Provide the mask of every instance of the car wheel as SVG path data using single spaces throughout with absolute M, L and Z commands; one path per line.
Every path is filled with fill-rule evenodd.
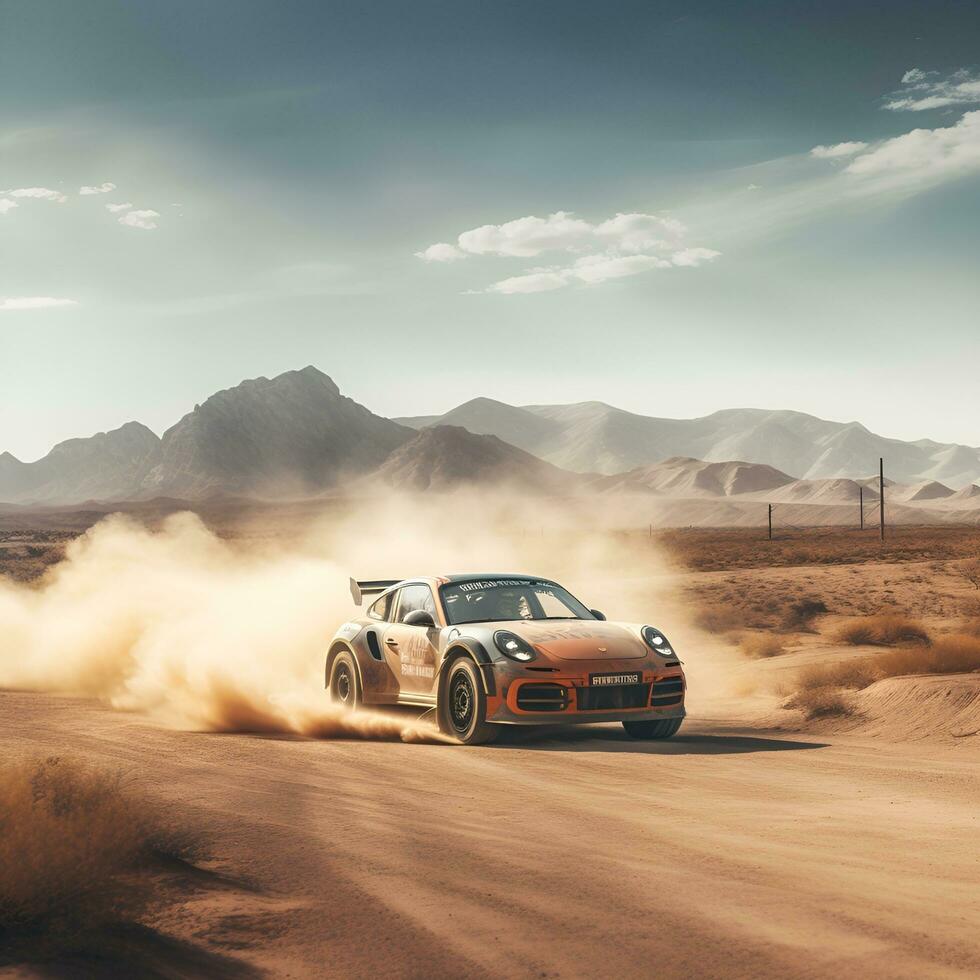
M 452 662 L 440 696 L 439 711 L 440 727 L 444 733 L 451 735 L 464 744 L 484 744 L 496 739 L 498 732 L 497 726 L 486 722 L 486 696 L 475 664 L 467 657 L 462 657 Z
M 663 719 L 648 721 L 623 721 L 623 727 L 632 738 L 647 740 L 654 739 L 667 739 L 675 735 L 682 725 L 683 719 Z
M 361 694 L 356 667 L 352 656 L 346 652 L 342 652 L 337 655 L 332 665 L 330 682 L 331 701 L 350 710 L 357 708 L 361 703 Z

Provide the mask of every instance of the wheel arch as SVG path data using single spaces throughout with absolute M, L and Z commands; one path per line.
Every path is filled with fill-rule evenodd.
M 348 642 L 341 640 L 336 640 L 329 646 L 325 664 L 325 689 L 329 690 L 332 669 L 338 654 L 342 652 L 348 652 L 354 662 L 359 690 L 364 691 L 362 672 L 357 652 Z
M 476 640 L 465 638 L 458 638 L 451 643 L 446 652 L 439 667 L 439 673 L 437 689 L 437 703 L 442 699 L 449 670 L 453 662 L 462 657 L 469 657 L 478 668 L 477 672 L 481 680 L 485 695 L 489 697 L 496 695 L 496 682 L 492 667 L 493 662 L 482 643 Z

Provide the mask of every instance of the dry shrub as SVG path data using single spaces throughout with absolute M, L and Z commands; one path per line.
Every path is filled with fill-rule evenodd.
M 838 641 L 854 645 L 878 645 L 887 646 L 903 643 L 929 643 L 929 637 L 922 625 L 916 621 L 897 613 L 886 613 L 857 619 L 845 625 L 837 635 Z
M 742 638 L 739 647 L 741 653 L 746 656 L 755 659 L 771 658 L 785 653 L 785 648 L 779 639 L 771 635 L 761 634 L 763 635 L 748 635 Z
M 972 585 L 976 591 L 980 591 L 980 558 L 972 558 L 960 564 L 957 569 L 964 579 Z
M 844 717 L 853 714 L 853 710 L 838 690 L 828 687 L 818 687 L 813 689 L 800 691 L 786 702 L 786 707 L 802 710 L 808 720 L 829 717 Z
M 808 709 L 807 705 L 818 705 L 829 699 L 832 692 L 838 692 L 844 689 L 863 689 L 884 678 L 918 674 L 944 674 L 980 671 L 980 637 L 963 634 L 955 634 L 938 639 L 930 646 L 909 646 L 870 657 L 857 658 L 826 665 L 815 665 L 802 670 L 796 677 L 796 691 L 786 706 Z
M 829 610 L 825 603 L 821 600 L 805 598 L 791 604 L 784 614 L 782 624 L 784 629 L 807 630 L 812 629 L 812 621 L 819 615 L 826 614 Z
M 0 772 L 0 946 L 22 946 L 32 953 L 70 950 L 85 942 L 91 943 L 93 933 L 108 925 L 139 921 L 153 901 L 155 887 L 146 870 L 154 856 L 181 857 L 191 852 L 190 842 L 171 835 L 163 827 L 153 806 L 128 791 L 120 774 L 100 771 L 78 762 L 53 757 L 43 761 L 8 764 Z
M 931 674 L 964 673 L 980 670 L 980 637 L 963 634 L 955 634 L 939 638 L 928 648 L 913 647 L 891 651 L 872 658 L 881 678 L 911 674 Z
M 836 688 L 863 689 L 876 681 L 881 676 L 876 668 L 877 658 L 855 658 L 826 665 L 814 665 L 801 670 L 797 678 L 798 691 L 812 691 L 828 688 Z

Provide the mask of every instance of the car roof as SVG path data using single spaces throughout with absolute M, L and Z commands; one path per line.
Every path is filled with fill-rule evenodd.
M 483 572 L 479 573 L 459 573 L 429 576 L 419 576 L 402 580 L 385 590 L 385 594 L 406 586 L 415 584 L 440 585 L 471 582 L 502 580 L 510 582 L 541 582 L 554 584 L 554 580 L 524 573 L 500 573 Z
M 390 586 L 378 595 L 371 598 L 370 605 L 404 587 L 421 584 L 435 587 L 450 584 L 499 580 L 504 580 L 508 582 L 534 582 L 555 585 L 555 580 L 522 573 L 485 573 L 461 573 L 433 576 L 422 576 L 404 579 Z

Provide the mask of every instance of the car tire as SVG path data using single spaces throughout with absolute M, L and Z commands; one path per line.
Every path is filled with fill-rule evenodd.
M 349 652 L 341 651 L 334 660 L 331 669 L 329 690 L 332 703 L 337 704 L 348 710 L 354 710 L 360 706 L 362 702 L 361 691 L 356 667 L 353 656 Z
M 497 738 L 499 727 L 486 721 L 487 699 L 475 664 L 469 657 L 461 657 L 451 663 L 439 698 L 438 713 L 441 732 L 455 738 L 464 745 L 487 744 Z
M 681 727 L 683 719 L 676 718 L 647 721 L 626 721 L 622 722 L 624 728 L 631 737 L 644 740 L 667 739 L 675 735 Z

